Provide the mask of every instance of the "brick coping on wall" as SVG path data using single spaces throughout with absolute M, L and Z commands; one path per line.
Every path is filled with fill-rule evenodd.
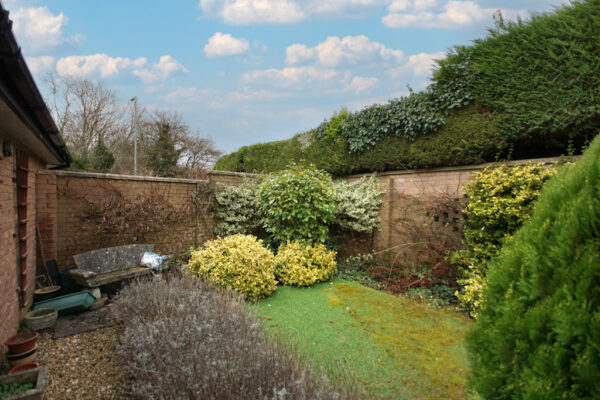
M 503 165 L 513 166 L 517 165 L 521 165 L 529 163 L 536 164 L 542 163 L 546 165 L 552 164 L 560 161 L 563 157 L 549 157 L 547 158 L 528 159 L 499 162 L 492 162 L 474 165 L 456 166 L 432 168 L 428 169 L 422 169 L 400 170 L 392 171 L 363 173 L 346 176 L 345 178 L 357 178 L 370 176 L 374 174 L 380 177 L 399 175 L 420 174 L 440 172 L 461 171 L 483 170 L 488 167 Z M 572 160 L 578 160 L 581 156 L 571 156 Z
M 208 180 L 185 179 L 181 178 L 170 178 L 147 176 L 121 175 L 115 174 L 70 171 L 56 170 L 40 170 L 38 174 L 54 174 L 61 176 L 84 178 L 109 179 L 118 180 L 138 181 L 155 182 L 176 183 L 199 184 L 204 184 L 208 183 Z
M 254 177 L 262 175 L 260 174 L 242 172 L 221 171 L 215 171 L 213 170 L 208 173 L 209 175 L 222 176 L 246 177 Z
M 39 170 L 37 174 L 48 175 L 54 174 L 60 176 L 66 176 L 84 178 L 111 179 L 122 180 L 160 182 L 171 183 L 203 184 L 207 184 L 209 180 L 190 179 L 178 178 L 171 178 L 148 176 L 125 175 L 75 171 L 53 170 Z M 256 174 L 239 172 L 219 171 L 209 171 L 208 174 L 212 176 L 252 177 L 259 176 Z

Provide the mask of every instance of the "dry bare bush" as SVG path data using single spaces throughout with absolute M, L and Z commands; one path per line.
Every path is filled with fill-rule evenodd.
M 205 282 L 196 279 L 171 277 L 168 281 L 161 280 L 136 282 L 122 290 L 115 303 L 115 312 L 118 318 L 124 322 L 124 331 L 116 350 L 132 379 L 132 392 L 141 399 L 336 399 L 357 397 L 338 394 L 326 378 L 315 373 L 301 363 L 289 348 L 264 335 L 256 314 L 246 311 L 243 300 L 228 291 L 218 291 Z

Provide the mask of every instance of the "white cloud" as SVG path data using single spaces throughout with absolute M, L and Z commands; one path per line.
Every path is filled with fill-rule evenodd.
M 242 54 L 247 52 L 250 47 L 248 40 L 241 38 L 235 38 L 230 34 L 224 34 L 220 32 L 216 32 L 208 41 L 208 42 L 204 47 L 204 52 L 206 56 L 210 58 L 223 57 Z
M 388 7 L 389 12 L 400 12 L 410 10 L 417 11 L 421 11 L 430 9 L 434 8 L 438 5 L 439 1 L 437 0 L 394 0 Z
M 311 48 L 301 44 L 293 44 L 286 49 L 286 63 L 293 65 L 298 64 L 303 62 L 316 60 L 321 65 L 331 67 L 348 64 L 360 64 L 387 61 L 395 63 L 401 62 L 404 57 L 404 53 L 400 50 L 393 50 L 378 42 L 374 41 L 363 35 L 358 36 L 347 36 L 343 38 L 335 37 L 328 37 L 325 41 L 320 43 L 316 46 Z
M 145 83 L 150 83 L 165 79 L 177 73 L 188 73 L 187 69 L 169 55 L 164 55 L 160 57 L 159 61 L 150 68 L 138 69 L 133 70 L 133 74 L 141 79 Z
M 349 89 L 353 91 L 355 94 L 359 94 L 368 90 L 376 86 L 379 82 L 378 78 L 371 77 L 367 78 L 363 77 L 354 77 L 349 85 Z
M 55 62 L 55 58 L 52 56 L 39 56 L 37 57 L 27 57 L 26 62 L 29 68 L 32 73 L 37 75 L 50 70 L 54 67 Z
M 138 77 L 146 84 L 155 83 L 166 79 L 172 75 L 181 72 L 188 72 L 184 67 L 169 55 L 164 55 L 160 57 L 159 61 L 151 66 L 147 67 L 147 59 L 143 57 L 132 59 L 125 57 L 112 57 L 105 54 L 94 54 L 96 55 L 78 56 L 70 56 L 59 59 L 56 65 L 56 69 L 59 74 L 64 75 L 82 77 L 88 77 L 99 76 L 103 78 L 112 77 L 125 72 L 128 72 Z M 152 91 L 152 87 L 148 88 Z M 160 87 L 156 85 L 154 87 Z
M 71 56 L 59 59 L 56 66 L 57 72 L 62 75 L 82 77 L 86 77 L 98 74 L 104 78 L 116 75 L 125 70 L 143 66 L 147 62 L 146 58 L 138 58 L 134 60 L 128 58 L 116 57 L 111 57 L 105 54 L 96 54 L 85 56 Z
M 436 53 L 421 53 L 409 56 L 407 62 L 402 66 L 388 70 L 388 75 L 395 79 L 404 76 L 425 77 L 430 76 L 435 65 L 434 60 L 442 59 L 446 57 L 446 52 L 438 52 Z
M 377 12 L 383 4 L 387 4 L 392 0 L 199 0 L 199 7 L 205 15 L 221 17 L 225 23 L 235 25 L 268 24 L 286 24 L 299 22 L 311 17 L 332 16 L 338 18 L 353 18 L 365 15 L 366 11 Z
M 279 24 L 294 23 L 305 19 L 306 15 L 294 1 L 289 0 L 201 0 L 199 5 L 205 14 L 213 14 L 222 18 L 226 24 L 238 25 L 259 24 L 264 23 Z
M 342 84 L 350 80 L 351 76 L 351 72 L 341 72 L 331 69 L 319 68 L 312 66 L 303 66 L 299 67 L 289 67 L 281 69 L 276 69 L 258 70 L 247 72 L 242 75 L 242 82 L 249 84 L 268 84 L 276 87 L 287 88 L 302 89 L 311 84 Z
M 389 2 L 389 0 L 330 0 L 326 1 L 320 0 L 312 0 L 307 2 L 306 3 L 306 10 L 310 10 L 309 13 L 316 15 L 321 15 L 325 14 L 348 17 L 353 17 L 360 16 L 364 11 L 375 10 L 383 4 Z
M 62 13 L 56 15 L 52 14 L 47 7 L 23 7 L 14 9 L 9 16 L 13 21 L 13 28 L 16 37 L 19 43 L 27 53 L 35 54 L 65 45 L 76 45 L 80 43 L 85 39 L 82 35 L 78 34 L 70 36 L 65 36 L 62 29 L 69 19 Z
M 179 87 L 172 91 L 165 96 L 166 99 L 171 100 L 190 100 L 196 98 L 199 94 L 199 90 L 194 87 Z
M 387 7 L 390 13 L 382 18 L 382 22 L 388 27 L 393 28 L 423 28 L 427 29 L 438 28 L 448 29 L 465 27 L 481 23 L 488 22 L 490 26 L 493 24 L 492 17 L 497 8 L 483 8 L 473 1 L 462 1 L 452 0 L 447 2 L 439 8 L 437 0 L 396 0 Z M 518 16 L 526 17 L 525 10 L 502 9 L 503 15 L 507 18 L 513 19 Z
M 265 90 L 266 85 L 277 89 L 301 91 L 305 94 L 329 93 L 328 94 L 352 92 L 358 94 L 365 92 L 379 84 L 379 79 L 372 77 L 364 77 L 354 76 L 348 71 L 338 71 L 334 69 L 311 66 L 302 66 L 298 67 L 288 67 L 281 69 L 256 70 L 242 74 L 242 83 L 248 85 L 243 92 L 237 94 L 236 99 L 272 99 L 289 96 L 290 92 L 280 92 Z M 260 86 L 260 90 L 250 90 L 254 86 Z

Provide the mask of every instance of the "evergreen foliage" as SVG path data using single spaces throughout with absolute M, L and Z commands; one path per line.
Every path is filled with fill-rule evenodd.
M 334 223 L 343 230 L 364 233 L 370 233 L 377 229 L 380 223 L 379 210 L 383 202 L 382 196 L 385 192 L 379 189 L 379 180 L 372 176 L 368 179 L 364 177 L 354 182 L 349 182 L 342 180 L 334 183 L 337 201 L 336 202 L 336 215 Z
M 505 244 L 498 258 L 491 262 L 484 302 L 477 324 L 468 339 L 474 387 L 486 399 L 596 399 L 600 398 L 600 303 L 600 269 L 598 257 L 600 253 L 600 137 L 597 137 L 578 162 L 562 169 L 544 186 L 530 221 Z
M 170 124 L 165 123 L 161 123 L 159 127 L 158 136 L 151 147 L 148 150 L 146 156 L 146 166 L 152 171 L 155 176 L 164 177 L 174 177 L 177 173 L 177 163 L 179 156 L 179 152 L 175 147 L 175 141 L 172 136 Z
M 209 279 L 219 286 L 236 291 L 249 300 L 254 301 L 272 294 L 276 289 L 276 282 L 274 272 L 275 264 L 273 255 L 269 249 L 263 246 L 263 242 L 252 235 L 235 234 L 224 238 L 220 238 L 204 243 L 204 248 L 191 251 L 191 258 L 188 264 L 188 271 L 192 274 Z
M 336 252 L 328 250 L 322 243 L 308 244 L 297 242 L 285 242 L 279 248 L 275 260 L 276 265 L 275 270 L 275 275 L 278 281 L 284 285 L 293 286 L 305 287 L 314 285 L 315 283 L 328 281 L 334 276 L 337 271 L 336 265 Z
M 264 177 L 258 190 L 258 207 L 263 219 L 263 226 L 273 242 L 278 244 L 287 241 L 326 242 L 329 226 L 335 216 L 335 192 L 331 178 L 328 174 L 313 167 L 299 164 L 291 164 L 289 168 L 279 173 Z
M 447 74 L 446 67 L 468 59 L 468 67 L 474 77 L 468 84 L 475 103 L 502 113 L 500 124 L 502 136 L 509 140 L 526 139 L 537 137 L 565 141 L 567 137 L 580 139 L 596 133 L 600 117 L 600 106 L 598 102 L 600 91 L 600 0 L 575 1 L 554 13 L 533 16 L 530 21 L 509 23 L 499 30 L 491 31 L 488 37 L 478 40 L 471 46 L 456 47 L 447 59 L 440 62 L 440 70 L 433 76 L 436 83 L 450 84 L 455 78 Z
M 360 172 L 461 165 L 484 161 L 493 161 L 512 147 L 514 158 L 531 158 L 564 154 L 569 142 L 578 150 L 595 135 L 600 123 L 600 27 L 600 0 L 575 1 L 552 13 L 534 16 L 527 22 L 508 23 L 471 45 L 455 47 L 445 59 L 439 61 L 430 86 L 423 91 L 380 105 L 374 105 L 353 113 L 341 112 L 311 131 L 298 135 L 290 140 L 243 147 L 236 152 L 221 158 L 214 169 L 246 172 L 271 172 L 283 169 L 292 160 L 304 159 L 337 176 Z M 465 126 L 446 127 L 458 120 L 465 122 Z M 474 145 L 470 144 L 472 137 L 476 138 Z
M 215 194 L 216 204 L 214 208 L 215 223 L 214 234 L 223 237 L 235 234 L 251 234 L 263 238 L 272 243 L 281 243 L 285 231 L 302 240 L 321 240 L 323 231 L 326 236 L 330 228 L 335 227 L 347 232 L 372 233 L 380 223 L 379 210 L 383 202 L 378 179 L 374 177 L 368 179 L 362 178 L 353 182 L 342 180 L 334 182 L 332 188 L 330 177 L 310 167 L 306 168 L 293 165 L 290 170 L 286 170 L 289 180 L 284 185 L 281 181 L 277 187 L 273 187 L 274 181 L 272 175 L 264 178 L 269 188 L 263 188 L 262 198 L 258 195 L 262 180 L 249 180 L 237 186 L 228 186 Z M 326 210 L 327 216 L 326 221 L 330 226 L 311 228 L 314 223 L 311 210 L 302 210 L 306 203 L 319 205 L 321 214 Z M 286 220 L 286 224 L 297 224 L 293 230 L 277 225 L 274 215 Z M 264 229 L 266 224 L 272 224 L 276 227 L 269 232 L 276 232 L 276 236 L 270 236 Z M 306 230 L 318 231 L 312 239 L 305 235 Z M 312 182 L 306 188 L 301 186 L 302 179 Z M 268 210 L 272 219 L 265 223 L 265 214 Z M 334 211 L 332 220 L 330 213 L 332 207 Z M 280 192 L 286 193 L 278 198 Z M 301 177 L 293 174 L 301 174 Z
M 102 136 L 99 136 L 97 143 L 92 153 L 90 165 L 91 169 L 98 172 L 109 172 L 114 164 L 115 160 L 114 155 L 110 151 L 103 141 Z
M 258 182 L 252 181 L 247 181 L 235 186 L 225 186 L 222 191 L 215 193 L 216 208 L 215 216 L 217 221 L 214 227 L 214 233 L 218 236 L 223 237 L 235 234 L 255 234 L 260 229 L 262 222 L 258 209 L 257 197 Z
M 335 176 L 346 176 L 350 174 L 363 172 L 464 165 L 494 161 L 496 157 L 507 154 L 509 146 L 499 135 L 497 124 L 500 115 L 493 113 L 482 113 L 473 105 L 448 116 L 444 125 L 435 135 L 419 136 L 413 142 L 394 136 L 387 136 L 376 146 L 360 154 L 349 154 L 347 139 L 339 135 L 332 138 L 316 139 L 314 131 L 297 135 L 289 140 L 245 146 L 236 152 L 221 157 L 216 164 L 214 170 L 267 173 L 285 169 L 290 160 L 304 160 Z
M 463 231 L 465 248 L 453 255 L 454 262 L 458 262 L 463 279 L 459 282 L 463 288 L 458 297 L 464 307 L 470 311 L 472 316 L 476 317 L 479 307 L 488 269 L 487 262 L 498 254 L 504 241 L 525 223 L 530 218 L 535 201 L 538 197 L 543 184 L 553 175 L 556 169 L 546 168 L 541 164 L 530 165 L 489 167 L 477 174 L 464 186 L 464 193 L 470 199 L 464 209 L 465 223 Z

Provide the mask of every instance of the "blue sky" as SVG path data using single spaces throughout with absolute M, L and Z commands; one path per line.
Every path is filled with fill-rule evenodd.
M 500 8 L 505 19 L 525 18 L 532 12 L 548 11 L 565 2 L 557 0 L 490 0 L 474 1 L 452 0 L 183 0 L 168 2 L 143 1 L 1 0 L 14 22 L 14 30 L 30 68 L 37 79 L 47 72 L 102 80 L 107 87 L 114 89 L 123 103 L 137 95 L 141 104 L 149 109 L 166 109 L 179 112 L 196 133 L 212 137 L 220 151 L 231 152 L 244 145 L 283 139 L 314 127 L 343 107 L 354 110 L 406 94 L 408 85 L 419 90 L 427 85 L 433 59 L 440 58 L 452 45 L 465 44 L 486 34 L 486 29 L 493 25 L 492 13 Z

